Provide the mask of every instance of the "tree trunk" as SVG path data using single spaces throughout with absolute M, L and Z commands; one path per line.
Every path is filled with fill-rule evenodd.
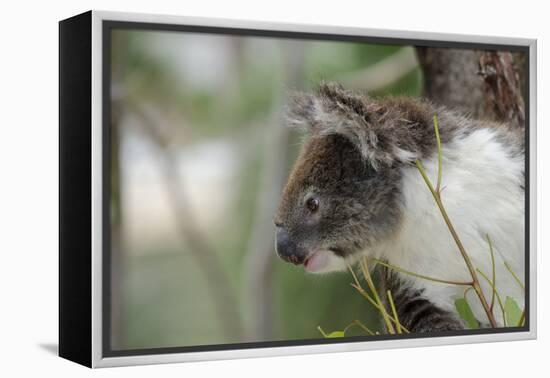
M 514 55 L 508 52 L 482 52 L 480 58 L 480 73 L 483 79 L 486 98 L 485 99 L 486 107 L 490 108 L 488 111 L 493 113 L 496 120 L 508 122 L 517 127 L 525 127 L 525 109 L 522 86 L 520 77 L 524 79 L 525 75 L 524 70 L 524 64 L 519 65 L 515 62 Z
M 424 75 L 424 95 L 435 103 L 459 110 L 480 119 L 484 119 L 509 123 L 517 127 L 525 127 L 525 107 L 523 97 L 525 88 L 526 60 L 525 53 L 512 53 L 505 51 L 485 51 L 418 47 L 417 53 Z

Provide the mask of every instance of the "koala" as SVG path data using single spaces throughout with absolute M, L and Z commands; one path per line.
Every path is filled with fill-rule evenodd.
M 415 273 L 452 281 L 469 282 L 471 277 L 433 198 L 416 166 L 416 160 L 421 161 L 432 182 L 437 178 L 438 152 L 432 117 L 437 116 L 442 150 L 442 201 L 473 264 L 490 277 L 492 268 L 488 237 L 494 248 L 497 290 L 502 298 L 513 297 L 523 309 L 524 292 L 504 266 L 505 261 L 524 280 L 525 145 L 523 131 L 504 124 L 477 120 L 423 100 L 408 98 L 390 98 L 378 99 L 346 90 L 339 84 L 322 84 L 314 93 L 298 94 L 289 101 L 288 124 L 306 131 L 306 139 L 286 183 L 274 220 L 276 228 L 276 252 L 284 261 L 301 266 L 309 273 L 345 271 L 363 258 L 375 258 Z M 465 328 L 456 311 L 454 301 L 465 295 L 465 286 L 434 282 L 384 268 L 381 275 L 383 289 L 391 289 L 401 323 L 411 332 L 449 331 Z M 474 314 L 481 325 L 488 325 L 487 316 L 474 292 L 470 290 L 467 295 Z M 492 287 L 480 277 L 482 291 L 491 299 Z M 505 325 L 501 311 L 495 308 L 494 314 L 499 326 Z

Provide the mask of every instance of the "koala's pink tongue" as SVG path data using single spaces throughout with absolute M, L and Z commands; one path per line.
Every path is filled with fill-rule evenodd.
M 304 265 L 305 270 L 312 273 L 321 271 L 326 267 L 329 261 L 329 255 L 324 251 L 319 251 L 313 253 L 306 261 Z

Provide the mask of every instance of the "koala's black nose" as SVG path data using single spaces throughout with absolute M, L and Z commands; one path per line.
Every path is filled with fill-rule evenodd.
M 288 262 L 298 265 L 304 263 L 305 255 L 297 245 L 292 239 L 290 235 L 285 229 L 281 227 L 277 227 L 276 236 L 276 250 L 279 257 Z

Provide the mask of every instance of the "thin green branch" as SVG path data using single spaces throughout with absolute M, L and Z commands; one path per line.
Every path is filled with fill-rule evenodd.
M 472 278 L 472 285 L 482 305 L 490 323 L 493 328 L 497 328 L 497 323 L 486 299 L 481 289 L 475 268 L 460 239 L 450 219 L 442 202 L 439 190 L 439 187 L 435 190 L 421 162 L 417 159 L 416 165 L 431 193 L 457 246 L 464 260 Z M 438 163 L 440 164 L 442 157 L 442 151 L 439 136 L 437 117 L 434 117 L 434 127 L 436 131 L 436 139 L 438 139 Z M 438 169 L 438 185 L 440 185 L 441 167 L 439 164 Z
M 379 296 L 376 288 L 370 274 L 370 270 L 368 264 L 366 256 L 361 262 L 361 267 L 366 280 L 369 287 L 375 300 L 379 304 L 379 308 L 387 328 L 389 333 L 394 334 L 395 330 L 391 322 L 388 317 L 388 314 Z
M 416 165 L 430 191 L 434 197 L 438 197 L 438 195 L 430 180 L 427 176 L 426 172 L 422 164 L 419 160 L 416 160 Z
M 523 326 L 525 322 L 525 308 L 522 312 L 520 319 L 518 323 L 518 326 Z
M 406 274 L 419 278 L 435 282 L 454 285 L 472 285 L 472 282 L 446 280 L 432 277 L 423 275 L 409 271 L 394 265 L 390 264 L 378 259 L 371 259 L 376 263 L 391 269 Z
M 348 264 L 348 269 L 350 272 L 357 286 L 361 286 L 360 285 L 359 281 L 352 267 Z
M 384 311 L 382 309 L 375 300 L 371 298 L 369 294 L 359 285 L 355 284 L 350 285 L 354 288 L 365 298 L 380 312 Z M 389 315 L 388 314 L 388 318 L 396 324 L 397 324 L 398 321 L 393 316 Z M 401 326 L 402 329 L 405 333 L 409 333 L 409 330 L 402 325 Z
M 393 314 L 393 316 L 396 320 L 396 329 L 398 334 L 401 334 L 402 332 L 401 326 L 397 313 L 392 296 L 390 290 L 387 290 L 387 297 L 390 304 L 391 309 Z
M 352 267 L 348 263 L 348 268 L 356 284 L 351 284 L 351 286 L 358 290 L 360 294 L 364 296 L 381 314 L 385 310 L 383 306 L 370 296 L 362 287 Z M 399 320 L 395 316 L 395 318 L 387 314 L 388 318 L 396 324 L 396 328 L 398 325 L 402 331 L 406 333 L 410 333 L 404 326 L 400 324 Z M 364 276 L 370 278 L 370 271 Z M 364 329 L 366 327 L 363 325 Z M 363 266 L 360 267 L 363 269 Z
M 321 327 L 322 326 L 318 326 L 317 328 L 321 334 L 322 334 L 324 338 L 328 338 L 328 336 L 323 330 Z
M 493 282 L 489 279 L 487 275 L 477 268 L 477 272 L 487 281 L 492 288 L 493 296 L 497 297 L 496 298 L 502 313 L 504 325 L 505 327 L 506 325 L 505 309 L 501 298 Z
M 508 262 L 506 261 L 504 261 L 504 264 L 507 269 L 512 275 L 520 287 L 524 290 L 525 290 L 525 286 L 524 285 L 519 278 L 512 269 Z
M 441 192 L 442 170 L 442 155 L 440 152 L 442 150 L 438 124 L 438 119 L 437 115 L 434 115 L 433 120 L 434 127 L 437 145 L 437 148 L 439 152 L 438 154 L 438 165 L 437 178 L 436 191 L 439 195 Z
M 350 328 L 355 325 L 356 325 L 355 322 L 353 322 L 349 324 L 344 328 L 343 332 L 344 334 L 345 335 L 349 328 Z
M 463 297 L 466 301 L 467 299 L 467 293 L 471 290 L 473 290 L 473 287 L 469 286 L 471 287 L 468 287 L 464 292 Z
M 481 289 L 474 266 L 464 248 L 461 241 L 458 236 L 442 202 L 440 197 L 437 192 L 435 192 L 434 188 L 426 174 L 421 162 L 417 160 L 416 165 L 434 198 L 435 201 L 454 240 L 466 264 L 472 278 L 472 286 L 476 292 L 491 324 L 493 328 L 497 328 L 497 324 Z
M 355 320 L 354 323 L 361 328 L 370 335 L 374 335 L 376 334 L 361 322 L 359 320 Z
M 381 311 L 379 306 L 377 302 L 363 289 L 352 267 L 348 265 L 348 268 L 351 273 L 353 278 L 354 278 L 355 284 L 351 284 L 351 286 L 355 288 L 357 290 L 374 306 L 380 311 Z
M 490 238 L 488 234 L 486 235 L 489 246 L 491 258 L 492 276 L 492 281 L 493 291 L 490 306 L 491 311 L 493 311 L 495 298 L 496 290 L 496 279 L 495 262 L 493 246 Z
M 381 310 L 377 302 L 360 286 L 352 283 L 351 286 L 360 292 L 377 310 L 381 311 Z

